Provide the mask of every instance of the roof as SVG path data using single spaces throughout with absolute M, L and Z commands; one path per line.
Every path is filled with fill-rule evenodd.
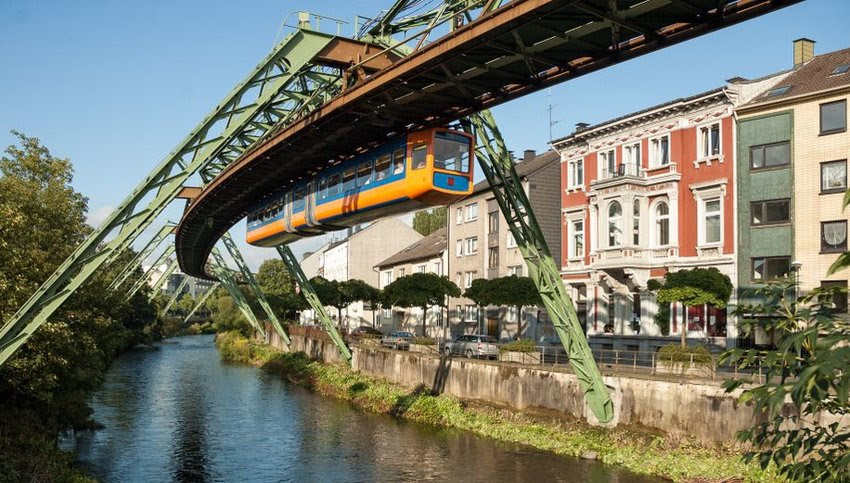
M 445 227 L 438 230 L 403 249 L 375 266 L 379 268 L 394 265 L 411 261 L 437 257 L 446 249 L 447 241 L 447 231 Z
M 526 177 L 531 175 L 553 162 L 560 162 L 560 156 L 555 150 L 550 150 L 546 152 L 528 159 L 521 160 L 514 165 L 517 173 L 520 178 Z M 473 188 L 473 192 L 470 196 L 489 190 L 491 186 L 486 179 L 475 184 Z
M 691 96 L 679 98 L 624 115 L 614 118 L 592 125 L 563 137 L 549 141 L 553 145 L 567 141 L 579 135 L 585 134 L 603 127 L 613 125 L 630 118 L 636 117 L 659 110 L 685 104 L 701 98 L 721 95 L 724 91 L 724 87 L 718 87 Z
M 761 95 L 743 107 L 746 108 L 794 98 L 822 91 L 834 89 L 850 85 L 850 72 L 836 75 L 831 75 L 837 66 L 850 64 L 850 48 L 816 56 L 787 76 L 784 80 L 777 84 L 775 88 L 791 86 L 786 92 L 768 97 Z

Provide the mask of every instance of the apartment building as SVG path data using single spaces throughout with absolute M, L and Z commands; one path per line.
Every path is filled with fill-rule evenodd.
M 447 229 L 442 228 L 403 249 L 377 264 L 374 268 L 379 274 L 379 288 L 382 289 L 399 278 L 415 273 L 433 273 L 439 276 L 444 276 L 447 265 Z M 378 318 L 381 330 L 386 333 L 395 330 L 405 330 L 418 334 L 425 334 L 429 337 L 444 338 L 448 336 L 443 309 L 439 307 L 432 307 L 423 318 L 422 308 L 411 308 L 393 307 L 383 309 Z
M 793 49 L 794 69 L 761 95 L 738 108 L 738 148 L 739 262 L 738 285 L 743 297 L 749 299 L 749 290 L 769 280 L 785 277 L 796 277 L 800 291 L 807 291 L 820 286 L 847 286 L 850 273 L 846 270 L 827 276 L 828 268 L 847 247 L 848 212 L 842 209 L 842 198 L 847 188 L 847 159 L 850 152 L 847 105 L 850 98 L 850 49 L 814 56 L 814 41 L 807 39 L 795 40 Z M 833 302 L 837 310 L 847 312 L 847 297 L 842 295 Z
M 522 256 L 486 180 L 476 184 L 471 195 L 449 206 L 447 233 L 448 265 L 446 275 L 464 291 L 477 278 L 494 278 L 511 275 L 527 276 L 527 270 Z M 560 251 L 561 239 L 560 224 L 556 215 L 559 211 L 560 195 L 558 154 L 552 151 L 539 155 L 528 149 L 522 159 L 517 161 L 516 168 L 550 250 L 556 256 Z M 554 333 L 551 329 L 547 331 L 538 324 L 539 319 L 544 325 L 547 318 L 539 309 L 527 308 L 517 315 L 514 308 L 504 307 L 479 308 L 469 299 L 461 297 L 449 300 L 449 318 L 453 334 L 478 333 L 492 335 L 501 339 L 511 339 L 518 335 L 537 338 L 539 332 Z M 523 333 L 518 334 L 519 327 L 524 327 Z
M 682 98 L 591 126 L 580 123 L 572 134 L 552 142 L 561 159 L 562 207 L 562 275 L 593 347 L 650 350 L 682 335 L 725 348 L 738 334 L 727 310 L 708 307 L 684 307 L 674 303 L 669 320 L 656 324 L 657 303 L 646 285 L 650 279 L 661 279 L 669 271 L 712 266 L 736 281 L 735 234 L 735 167 L 736 163 L 734 106 L 750 100 L 778 79 L 773 77 L 751 81 L 743 80 L 686 98 Z

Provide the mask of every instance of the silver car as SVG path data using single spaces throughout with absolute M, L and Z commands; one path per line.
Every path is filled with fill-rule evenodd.
M 392 349 L 409 350 L 410 342 L 413 337 L 412 333 L 404 331 L 394 331 L 382 337 L 381 341 L 381 345 L 385 347 L 394 348 Z
M 462 335 L 456 338 L 455 340 L 444 345 L 443 352 L 446 355 L 463 355 L 469 358 L 491 358 L 496 359 L 499 355 L 499 348 L 497 344 L 498 341 L 492 336 L 475 334 L 469 335 Z

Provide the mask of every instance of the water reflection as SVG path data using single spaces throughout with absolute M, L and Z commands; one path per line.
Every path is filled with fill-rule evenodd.
M 222 364 L 209 336 L 179 338 L 160 346 L 159 350 L 135 351 L 124 356 L 113 366 L 102 389 L 94 397 L 95 418 L 105 425 L 105 429 L 81 436 L 78 441 L 79 462 L 101 481 L 447 481 L 539 481 L 614 482 L 630 483 L 659 480 L 641 477 L 590 461 L 572 460 L 518 446 L 501 444 L 462 432 L 437 430 L 355 410 L 344 403 L 323 398 L 251 367 Z

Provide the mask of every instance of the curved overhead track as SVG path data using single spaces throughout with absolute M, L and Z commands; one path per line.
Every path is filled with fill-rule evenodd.
M 548 86 L 777 9 L 801 0 L 648 0 L 616 1 L 516 0 L 456 30 L 348 88 L 306 116 L 286 126 L 224 169 L 191 203 L 176 232 L 176 252 L 182 271 L 195 277 L 215 278 L 203 267 L 214 244 L 233 225 L 246 215 L 251 206 L 272 192 L 344 158 L 404 132 L 447 123 Z

